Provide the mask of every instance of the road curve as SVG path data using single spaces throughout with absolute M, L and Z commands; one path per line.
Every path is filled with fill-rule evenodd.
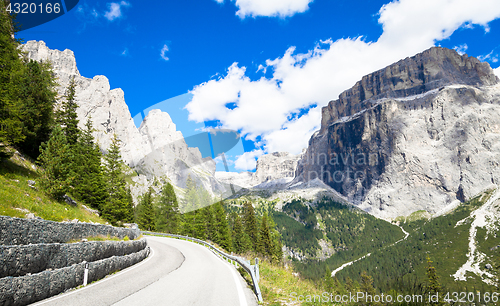
M 214 306 L 252 306 L 257 305 L 255 295 L 232 265 L 220 259 L 205 247 L 191 242 L 171 238 L 147 236 L 148 244 L 152 250 L 151 255 L 143 261 L 135 265 L 86 287 L 68 292 L 39 302 L 33 305 L 54 306 L 69 306 L 73 305 L 98 306 L 158 305 L 181 306 L 187 305 Z

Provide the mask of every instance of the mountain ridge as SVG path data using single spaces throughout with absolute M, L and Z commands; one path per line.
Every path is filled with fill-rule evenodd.
M 453 50 L 434 47 L 412 57 L 402 60 L 362 78 L 354 87 L 343 92 L 337 100 L 332 101 L 323 110 L 321 129 L 313 134 L 308 147 L 299 163 L 293 183 L 319 178 L 332 188 L 348 198 L 351 203 L 376 216 L 389 219 L 423 209 L 433 213 L 457 200 L 463 202 L 493 184 L 497 184 L 500 174 L 494 167 L 500 155 L 500 149 L 495 145 L 500 139 L 497 119 L 500 112 L 500 91 L 499 80 L 487 63 L 482 63 L 476 58 L 460 55 Z

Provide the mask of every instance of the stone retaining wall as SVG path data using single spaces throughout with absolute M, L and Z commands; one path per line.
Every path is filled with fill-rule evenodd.
M 70 266 L 85 261 L 92 262 L 107 258 L 114 256 L 123 256 L 143 250 L 147 245 L 146 239 L 132 241 L 104 241 L 84 242 L 65 244 L 58 243 L 46 244 L 37 244 L 13 246 L 0 246 L 0 278 L 10 276 L 22 276 L 28 273 L 37 273 L 49 269 L 57 269 Z
M 121 239 L 127 236 L 132 240 L 140 236 L 140 232 L 138 228 L 131 229 L 129 228 L 119 228 L 107 225 L 84 223 L 57 222 L 44 220 L 32 219 L 25 219 L 0 216 L 0 245 L 23 245 L 45 243 L 65 243 L 73 239 L 80 239 L 93 236 L 106 236 L 117 237 Z
M 0 279 L 0 304 L 6 306 L 20 306 L 30 304 L 60 293 L 83 284 L 84 264 L 80 263 L 67 267 L 35 274 L 16 277 L 6 277 Z M 121 256 L 115 256 L 101 260 L 89 263 L 89 276 L 88 283 L 100 279 L 113 272 L 119 270 L 124 269 L 142 260 L 148 256 L 150 248 L 146 248 L 141 251 L 129 255 Z

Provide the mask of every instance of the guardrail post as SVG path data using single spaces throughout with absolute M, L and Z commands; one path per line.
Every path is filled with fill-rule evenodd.
M 86 286 L 88 281 L 88 275 L 89 263 L 85 261 L 83 262 L 84 264 L 84 273 L 83 286 Z
M 256 280 L 258 281 L 260 280 L 259 269 L 259 259 L 257 258 L 255 258 L 254 272 L 256 276 Z

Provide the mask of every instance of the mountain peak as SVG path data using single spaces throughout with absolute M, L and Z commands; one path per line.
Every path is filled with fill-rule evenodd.
M 499 80 L 487 62 L 482 62 L 474 57 L 470 57 L 466 54 L 460 55 L 455 50 L 439 47 L 433 47 L 414 56 L 406 58 L 377 71 L 366 75 L 351 88 L 341 93 L 338 100 L 331 101 L 322 110 L 322 119 L 321 128 L 322 132 L 332 123 L 343 117 L 349 116 L 371 106 L 372 102 L 381 98 L 401 98 L 424 93 L 431 90 L 454 84 L 477 86 L 485 86 L 497 84 Z

